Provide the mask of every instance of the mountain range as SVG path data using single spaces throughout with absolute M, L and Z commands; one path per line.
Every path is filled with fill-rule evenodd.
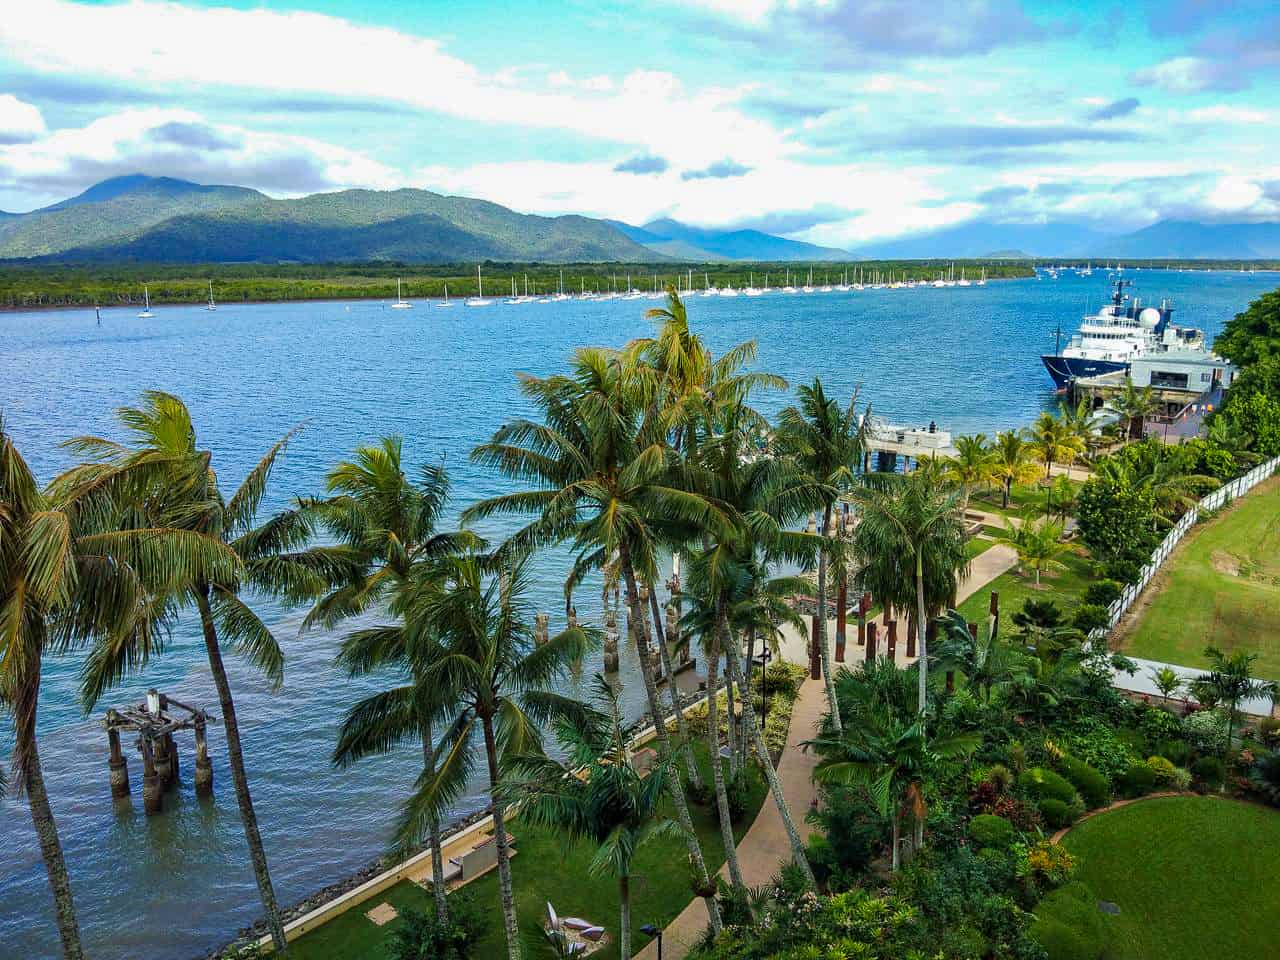
M 550 217 L 522 214 L 492 202 L 413 189 L 388 191 L 350 190 L 279 200 L 247 187 L 199 184 L 173 178 L 132 175 L 105 180 L 68 199 L 23 215 L 0 212 L 0 259 L 31 259 L 61 262 L 320 262 L 382 260 L 428 263 L 477 261 L 588 262 L 844 261 L 867 258 L 900 259 L 1003 257 L 1082 257 L 1132 259 L 1233 259 L 1280 258 L 1280 224 L 1165 221 L 1128 233 L 1106 233 L 1075 223 L 1020 224 L 979 221 L 847 251 L 794 240 L 751 229 L 710 229 L 661 218 L 641 225 L 572 215 Z

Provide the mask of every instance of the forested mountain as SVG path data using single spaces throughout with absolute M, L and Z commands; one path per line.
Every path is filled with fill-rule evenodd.
M 1160 221 L 1147 228 L 1114 239 L 1100 248 L 1102 256 L 1125 258 L 1219 259 L 1263 259 L 1280 257 L 1280 223 L 1203 223 L 1187 221 Z
M 731 230 L 694 227 L 669 218 L 655 220 L 638 227 L 617 221 L 610 221 L 629 237 L 656 253 L 679 259 L 697 261 L 744 261 L 767 262 L 803 261 L 847 261 L 855 258 L 846 251 L 793 240 L 750 229 Z

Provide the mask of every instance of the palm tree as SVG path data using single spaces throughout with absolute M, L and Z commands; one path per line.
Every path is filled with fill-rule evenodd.
M 1082 398 L 1073 406 L 1060 401 L 1058 417 L 1068 434 L 1079 442 L 1081 453 L 1091 448 L 1095 442 L 1096 432 L 1093 423 L 1095 415 L 1088 399 Z
M 1025 569 L 1033 570 L 1035 574 L 1035 584 L 1037 588 L 1041 585 L 1041 571 L 1053 569 L 1062 569 L 1065 565 L 1057 558 L 1070 549 L 1068 544 L 1062 541 L 1063 525 L 1045 516 L 1037 520 L 1027 520 L 1017 526 L 1007 521 L 1002 535 L 997 538 L 998 543 L 1009 546 L 1017 552 L 1019 564 Z
M 944 460 L 945 475 L 962 489 L 962 510 L 967 511 L 973 489 L 993 478 L 995 465 L 994 451 L 984 434 L 980 433 L 972 436 L 961 436 L 956 439 L 957 456 Z
M 1253 674 L 1253 665 L 1259 655 L 1238 651 L 1228 655 L 1215 646 L 1207 646 L 1203 652 L 1211 667 L 1210 672 L 1199 678 L 1219 702 L 1228 705 L 1228 728 L 1225 749 L 1230 750 L 1238 708 L 1241 701 L 1256 698 L 1274 698 L 1279 687 L 1275 682 L 1257 679 Z
M 522 377 L 521 391 L 540 409 L 544 422 L 520 418 L 506 424 L 472 453 L 472 459 L 514 478 L 532 482 L 535 488 L 479 502 L 464 512 L 464 520 L 503 514 L 534 514 L 534 519 L 509 540 L 503 549 L 513 555 L 545 545 L 569 542 L 577 555 L 565 589 L 570 589 L 591 571 L 616 562 L 625 585 L 629 629 L 639 657 L 643 683 L 661 754 L 672 755 L 672 746 L 653 673 L 650 642 L 638 589 L 640 577 L 655 583 L 656 556 L 662 545 L 687 540 L 691 531 L 725 524 L 723 511 L 703 497 L 668 484 L 672 456 L 660 426 L 645 419 L 650 406 L 645 381 L 621 355 L 604 349 L 579 349 L 574 356 L 572 376 Z M 719 911 L 679 778 L 671 778 L 669 786 L 678 821 L 686 833 L 693 872 L 714 929 L 720 930 Z
M 340 463 L 328 474 L 328 498 L 305 505 L 339 543 L 343 543 L 360 562 L 359 575 L 332 590 L 318 602 L 306 621 L 329 626 L 390 603 L 392 613 L 402 609 L 409 597 L 439 585 L 439 559 L 479 543 L 472 533 L 438 532 L 437 527 L 449 496 L 449 480 L 442 466 L 422 466 L 417 483 L 410 481 L 402 468 L 402 439 L 388 436 L 379 445 L 358 448 L 352 460 Z M 369 754 L 387 752 L 403 740 L 421 740 L 424 778 L 434 774 L 434 742 L 431 716 L 422 708 L 421 671 L 435 649 L 429 629 L 411 630 L 402 622 L 353 630 L 343 638 L 337 661 L 352 677 L 393 668 L 409 681 L 360 700 L 345 715 L 334 754 L 335 763 L 344 767 Z M 447 909 L 439 819 L 431 819 L 427 836 L 433 860 L 432 888 L 438 920 L 446 921 Z M 415 644 L 411 638 L 420 636 L 426 642 Z
M 1008 509 L 1012 487 L 1016 484 L 1029 483 L 1038 476 L 1038 469 L 1035 462 L 1035 447 L 1024 439 L 1020 431 L 1009 430 L 998 434 L 991 451 L 990 474 L 992 478 L 1000 481 L 1002 486 L 1002 509 Z
M 1155 505 L 1155 520 L 1166 527 L 1174 526 L 1178 518 L 1198 502 L 1198 497 L 1218 485 L 1218 480 L 1206 475 L 1183 473 L 1181 462 L 1162 445 L 1148 441 L 1127 447 L 1121 456 L 1107 458 L 1099 466 L 1099 474 L 1129 488 L 1149 494 Z
M 951 610 L 938 620 L 940 631 L 939 644 L 934 656 L 936 663 L 943 669 L 960 670 L 971 686 L 982 692 L 982 697 L 987 703 L 991 702 L 993 690 L 1019 681 L 1027 672 L 1026 657 L 988 630 L 979 632 L 978 637 L 971 634 L 962 614 L 955 610 Z
M 1083 443 L 1071 428 L 1063 421 L 1046 412 L 1040 415 L 1029 430 L 1029 436 L 1034 450 L 1045 467 L 1044 477 L 1046 481 L 1050 478 L 1052 467 L 1055 463 L 1069 463 L 1084 450 Z
M 1185 682 L 1182 676 L 1175 670 L 1167 665 L 1151 671 L 1151 679 L 1164 700 L 1170 700 L 1185 687 Z
M 405 623 L 432 632 L 433 640 L 410 636 L 411 644 L 438 643 L 440 648 L 417 664 L 420 678 L 415 688 L 421 700 L 413 715 L 447 719 L 449 724 L 437 749 L 434 771 L 419 778 L 417 789 L 406 805 L 395 836 L 404 849 L 421 843 L 439 817 L 461 792 L 474 765 L 474 737 L 480 732 L 489 785 L 507 949 L 510 960 L 519 960 L 521 953 L 501 785 L 503 772 L 514 757 L 526 757 L 542 750 L 539 729 L 561 722 L 584 723 L 584 704 L 552 690 L 590 650 L 592 639 L 581 627 L 569 628 L 538 647 L 529 623 L 534 616 L 526 600 L 528 581 L 521 563 L 507 568 L 497 577 L 485 572 L 496 565 L 491 558 L 463 554 L 440 559 L 442 586 L 435 582 L 408 601 L 403 608 Z
M 839 725 L 827 632 L 827 589 L 829 553 L 827 542 L 833 508 L 839 496 L 854 486 L 866 446 L 866 420 L 858 414 L 856 391 L 845 408 L 826 395 L 820 379 L 815 378 L 812 386 L 801 385 L 797 391 L 799 404 L 784 409 L 778 416 L 778 441 L 783 452 L 793 458 L 810 483 L 821 492 L 821 525 L 818 531 L 817 609 L 815 613 L 817 629 L 817 650 L 810 656 L 810 676 L 815 679 L 821 674 L 826 685 L 829 709 L 835 723 Z
M 1146 418 L 1151 414 L 1155 406 L 1155 401 L 1150 387 L 1136 388 L 1131 380 L 1126 379 L 1122 392 L 1110 398 L 1109 404 L 1120 416 L 1127 426 L 1128 438 L 1135 440 L 1143 439 Z
M 36 732 L 43 655 L 52 650 L 63 651 L 89 642 L 147 652 L 154 649 L 167 610 L 156 594 L 170 578 L 184 574 L 225 577 L 235 568 L 235 558 L 220 544 L 196 533 L 164 527 L 126 532 L 98 529 L 98 521 L 115 513 L 104 500 L 83 503 L 56 485 L 42 491 L 0 419 L 0 704 L 14 719 L 13 785 L 19 796 L 25 794 L 52 892 L 63 955 L 70 960 L 84 957 L 67 867 L 45 785 Z
M 239 595 L 245 586 L 297 602 L 315 594 L 328 581 L 345 573 L 348 565 L 342 551 L 304 551 L 313 531 L 309 519 L 299 511 L 284 511 L 257 527 L 253 526 L 272 468 L 291 438 L 287 436 L 271 447 L 229 499 L 222 496 L 209 452 L 198 448 L 190 413 L 179 398 L 163 392 L 147 392 L 141 408 L 122 408 L 117 417 L 137 441 L 134 447 L 95 437 L 79 437 L 68 445 L 91 458 L 54 482 L 69 495 L 99 509 L 112 498 L 127 505 L 121 522 L 127 527 L 142 531 L 160 525 L 186 530 L 228 547 L 236 562 L 224 576 L 197 567 L 175 568 L 166 584 L 165 602 L 175 608 L 193 606 L 197 609 L 211 672 L 218 693 L 234 787 L 265 918 L 276 950 L 286 950 L 286 941 L 248 783 L 234 699 L 223 660 L 222 644 L 228 642 L 275 686 L 282 684 L 284 656 L 274 635 Z M 86 665 L 82 692 L 87 709 L 128 671 L 144 665 L 151 648 L 110 642 L 96 645 Z
M 918 470 L 903 477 L 887 477 L 854 491 L 853 497 L 861 516 L 853 534 L 852 548 L 863 564 L 861 578 L 882 604 L 909 609 L 911 591 L 914 586 L 915 620 L 919 661 L 919 711 L 927 711 L 927 674 L 928 652 L 925 638 L 929 607 L 938 608 L 955 594 L 957 577 L 968 573 L 969 563 L 965 547 L 967 538 L 957 490 L 939 484 L 929 471 Z
M 974 733 L 962 733 L 944 737 L 930 736 L 923 716 L 917 713 L 909 720 L 901 719 L 896 711 L 886 710 L 869 714 L 864 724 L 847 727 L 843 736 L 829 735 L 808 743 L 822 756 L 813 772 L 814 779 L 823 783 L 848 783 L 862 786 L 879 813 L 892 824 L 892 869 L 896 872 L 901 863 L 899 841 L 904 820 L 909 816 L 915 824 L 915 850 L 922 846 L 927 808 L 924 797 L 924 782 L 931 769 L 941 760 L 967 755 L 981 744 L 981 735 Z
M 595 699 L 605 708 L 603 713 L 592 708 L 574 721 L 558 724 L 555 732 L 565 758 L 562 762 L 540 753 L 511 759 L 505 794 L 518 804 L 518 816 L 524 821 L 563 834 L 570 845 L 584 843 L 597 848 L 588 868 L 589 876 L 612 875 L 617 879 L 620 905 L 619 957 L 631 957 L 631 886 L 633 858 L 640 848 L 658 838 L 681 835 L 679 824 L 662 812 L 668 777 L 676 775 L 667 757 L 642 775 L 634 765 L 623 728 L 618 695 L 601 674 L 594 678 Z

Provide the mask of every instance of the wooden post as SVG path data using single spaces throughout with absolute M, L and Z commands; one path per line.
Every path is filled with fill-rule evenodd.
M 890 660 L 896 663 L 897 631 L 897 620 L 889 620 L 887 627 L 887 655 Z
M 865 655 L 865 662 L 872 663 L 876 658 L 877 636 L 876 637 L 877 627 L 875 621 L 867 624 Z
M 858 645 L 865 648 L 866 640 L 867 616 L 870 610 L 872 601 L 871 596 L 869 592 L 864 592 L 860 599 L 858 611 Z
M 998 636 L 999 620 L 999 594 L 995 591 L 991 591 L 989 598 L 989 612 L 991 628 L 990 635 L 993 639 Z
M 162 791 L 166 791 L 170 788 L 172 777 L 170 756 L 168 752 L 168 740 L 166 736 L 159 736 L 150 741 L 152 749 L 154 764 L 159 783 L 159 787 Z
M 603 654 L 603 664 L 605 673 L 617 673 L 619 669 L 619 658 L 617 620 L 616 609 L 606 603 Z
M 139 740 L 139 745 L 142 752 L 144 768 L 143 791 L 144 812 L 148 815 L 158 814 L 162 809 L 163 787 L 157 768 L 151 740 L 144 733 Z
M 196 749 L 194 783 L 197 797 L 206 798 L 213 795 L 213 774 L 212 765 L 207 751 L 206 722 L 202 715 L 195 720 L 195 745 Z
M 847 639 L 846 635 L 847 625 L 847 579 L 842 576 L 837 595 L 835 661 L 844 664 Z
M 119 731 L 113 728 L 108 730 L 110 752 L 109 767 L 111 793 L 113 798 L 119 799 L 130 796 L 130 788 L 127 761 L 122 752 Z M 115 712 L 109 711 L 109 719 Z
M 166 790 L 176 789 L 180 783 L 180 759 L 177 744 L 171 732 L 165 735 L 165 744 L 169 762 L 169 777 L 165 786 Z

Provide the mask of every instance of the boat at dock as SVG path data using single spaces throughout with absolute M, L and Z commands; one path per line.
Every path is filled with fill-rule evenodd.
M 1144 306 L 1140 300 L 1129 296 L 1125 291 L 1133 282 L 1116 278 L 1110 300 L 1096 314 L 1085 316 L 1076 335 L 1063 348 L 1059 332 L 1053 353 L 1040 358 L 1058 389 L 1065 389 L 1075 380 L 1129 369 L 1134 360 L 1173 350 L 1207 352 L 1203 332 L 1196 328 L 1175 326 L 1172 322 L 1173 305 L 1171 300 L 1163 298 L 1158 306 Z

